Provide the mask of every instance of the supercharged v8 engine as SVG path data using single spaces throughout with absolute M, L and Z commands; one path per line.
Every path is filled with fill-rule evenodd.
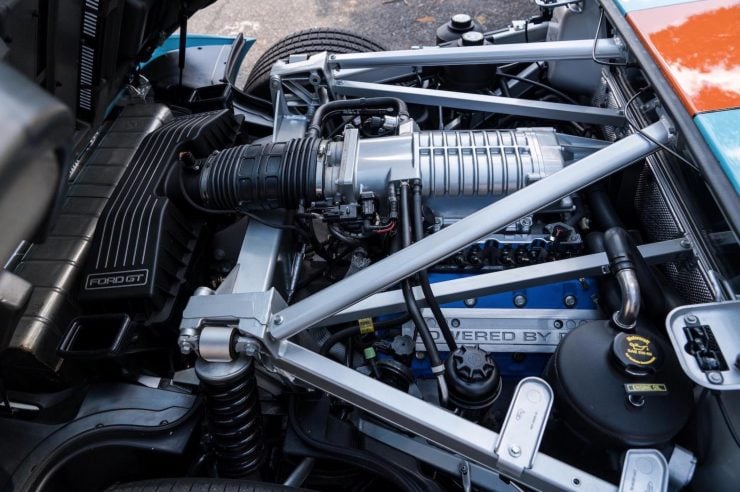
M 464 13 L 437 29 L 436 46 L 389 52 L 367 39 L 339 30 L 309 30 L 284 39 L 258 59 L 243 90 L 234 85 L 248 43 L 240 36 L 229 46 L 186 44 L 188 8 L 160 8 L 160 23 L 183 34 L 177 50 L 150 55 L 160 38 L 131 6 L 101 10 L 96 2 L 84 2 L 77 93 L 56 93 L 75 113 L 77 130 L 24 144 L 39 151 L 38 168 L 52 167 L 62 186 L 45 192 L 31 180 L 15 187 L 48 202 L 51 212 L 32 214 L 20 206 L 0 252 L 9 258 L 0 276 L 0 435 L 8 445 L 0 453 L 0 488 L 13 490 L 192 490 L 198 487 L 252 487 L 256 490 L 495 490 L 736 490 L 739 472 L 717 464 L 740 456 L 736 431 L 739 381 L 737 318 L 738 247 L 734 199 L 711 174 L 709 154 L 661 76 L 613 2 L 537 2 L 539 15 L 489 33 Z M 47 124 L 66 129 L 68 110 L 40 90 L 23 119 L 30 135 Z M 136 25 L 142 45 L 131 52 L 92 30 L 91 26 Z M 23 87 L 23 77 L 3 64 L 9 94 Z M 129 60 L 126 70 L 106 72 L 105 54 Z

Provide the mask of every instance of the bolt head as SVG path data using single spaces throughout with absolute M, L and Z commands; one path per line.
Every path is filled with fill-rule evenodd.
M 513 457 L 516 458 L 520 457 L 522 453 L 520 446 L 516 445 L 511 445 L 508 449 L 509 454 Z
M 464 305 L 471 308 L 475 306 L 477 303 L 477 298 L 470 298 L 464 300 Z
M 259 354 L 259 347 L 257 344 L 253 343 L 246 343 L 244 346 L 244 353 L 249 356 L 252 357 Z
M 284 321 L 284 319 L 282 315 L 275 315 L 273 321 L 275 325 L 279 325 L 283 323 Z
M 684 316 L 684 321 L 688 324 L 696 324 L 700 321 L 699 320 L 697 316 L 692 314 L 688 314 Z
M 571 295 L 567 295 L 563 300 L 564 305 L 568 308 L 572 308 L 576 306 L 577 302 L 577 298 L 575 296 Z
M 723 377 L 721 373 L 715 371 L 707 373 L 707 379 L 713 384 L 722 384 L 723 382 Z
M 519 294 L 514 297 L 513 301 L 514 305 L 518 308 L 523 308 L 526 304 L 527 300 L 526 296 L 522 295 L 523 294 Z

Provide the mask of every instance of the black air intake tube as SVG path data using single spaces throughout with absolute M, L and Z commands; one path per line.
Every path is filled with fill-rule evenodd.
M 295 209 L 302 200 L 307 203 L 339 197 L 339 203 L 356 203 L 361 193 L 372 192 L 377 200 L 386 200 L 390 182 L 420 180 L 423 203 L 445 216 L 462 218 L 480 208 L 484 200 L 496 200 L 563 169 L 573 155 L 583 156 L 602 146 L 600 142 L 556 133 L 553 128 L 522 128 L 506 130 L 422 131 L 375 138 L 360 138 L 359 130 L 346 131 L 343 141 L 322 140 L 312 136 L 285 142 L 248 145 L 230 148 L 198 161 L 184 162 L 183 184 L 190 200 L 197 207 L 223 211 L 238 209 L 246 212 L 280 208 Z M 512 145 L 519 150 L 512 154 Z
M 297 207 L 301 199 L 314 200 L 316 195 L 316 175 L 319 139 L 313 138 L 304 138 L 284 142 L 238 146 L 212 155 L 200 163 L 202 167 L 201 172 L 185 176 L 187 193 L 197 202 L 212 210 L 229 210 L 238 209 L 249 211 Z

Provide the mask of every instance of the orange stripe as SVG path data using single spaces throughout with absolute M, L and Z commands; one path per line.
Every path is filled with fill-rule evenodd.
M 690 3 L 630 12 L 627 17 L 633 28 L 640 37 L 691 114 L 740 107 L 740 2 L 736 0 L 706 0 Z

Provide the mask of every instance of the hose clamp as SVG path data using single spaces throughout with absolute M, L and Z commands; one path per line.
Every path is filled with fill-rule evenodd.
M 203 164 L 200 175 L 199 184 L 199 192 L 201 200 L 204 205 L 207 205 L 209 202 L 208 185 L 211 169 L 216 158 L 220 153 L 220 151 L 215 151 L 208 156 Z

